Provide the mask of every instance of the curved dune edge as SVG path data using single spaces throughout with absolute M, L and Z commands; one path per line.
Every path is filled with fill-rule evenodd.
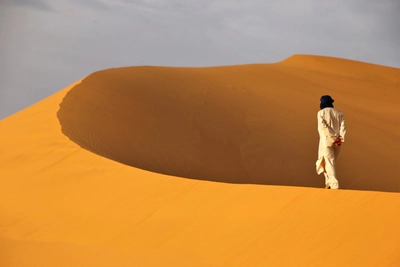
M 338 160 L 338 172 L 341 189 L 350 189 L 399 192 L 398 168 L 399 150 L 390 148 L 398 143 L 399 107 L 394 101 L 400 89 L 400 70 L 366 63 L 328 57 L 295 55 L 279 63 L 201 68 L 137 67 L 128 67 L 104 70 L 91 74 L 66 94 L 57 113 L 64 134 L 81 147 L 100 155 L 127 165 L 163 174 L 203 180 L 234 183 L 324 187 L 323 179 L 315 174 L 315 165 L 318 140 L 316 121 L 320 95 L 329 93 L 336 99 L 335 106 L 344 112 L 347 121 L 348 135 Z
M 0 122 L 0 162 L 4 163 L 0 169 L 0 214 L 1 218 L 0 243 L 2 266 L 351 266 L 395 266 L 400 260 L 400 228 L 400 195 L 396 193 L 342 190 L 335 191 L 310 188 L 229 184 L 178 178 L 133 168 L 94 154 L 78 146 L 63 135 L 56 115 L 60 103 L 72 86 Z

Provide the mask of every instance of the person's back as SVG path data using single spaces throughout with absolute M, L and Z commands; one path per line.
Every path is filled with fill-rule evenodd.
M 323 140 L 327 146 L 331 146 L 336 140 L 341 135 L 341 142 L 344 142 L 345 131 L 346 131 L 344 123 L 345 122 L 343 114 L 338 110 L 332 107 L 326 107 L 318 112 L 317 117 L 318 115 L 318 129 L 320 140 Z
M 318 130 L 320 138 L 318 154 L 318 159 L 316 163 L 316 169 L 318 174 L 324 173 L 326 188 L 333 189 L 339 189 L 339 183 L 336 177 L 335 163 L 340 151 L 340 145 L 344 142 L 344 138 L 346 131 L 345 121 L 342 112 L 334 108 L 333 105 L 334 100 L 328 95 L 321 96 L 320 110 L 317 114 L 318 126 Z

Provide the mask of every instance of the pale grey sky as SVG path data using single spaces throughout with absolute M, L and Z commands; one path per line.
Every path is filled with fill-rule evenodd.
M 0 0 L 0 120 L 58 91 L 77 80 L 95 71 L 113 67 L 147 65 L 186 66 L 209 66 L 254 63 L 271 63 L 280 61 L 294 54 L 313 54 L 339 57 L 400 68 L 400 0 L 392 0 L 238 0 Z

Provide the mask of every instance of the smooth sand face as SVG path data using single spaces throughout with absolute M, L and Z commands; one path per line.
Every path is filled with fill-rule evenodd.
M 399 89 L 398 69 L 324 57 L 295 56 L 277 64 L 193 69 L 144 67 L 107 70 L 96 73 L 27 109 L 0 121 L 0 217 L 0 252 L 1 266 L 396 266 L 400 259 L 400 193 L 310 188 L 231 183 L 256 183 L 323 187 L 323 178 L 315 174 L 314 166 L 317 150 L 316 114 L 321 94 L 332 94 L 338 109 L 344 112 L 348 126 L 348 135 L 338 162 L 341 187 L 348 188 L 398 192 L 399 154 L 399 107 L 396 103 Z M 198 179 L 231 182 L 217 183 Z
M 222 182 L 323 187 L 325 181 L 316 175 L 314 166 L 317 156 L 318 136 L 316 124 L 316 114 L 319 109 L 319 97 L 324 94 L 330 94 L 335 100 L 335 107 L 343 112 L 347 121 L 348 133 L 338 163 L 338 175 L 341 188 L 399 192 L 399 176 L 395 169 L 399 170 L 399 150 L 390 147 L 398 145 L 400 108 L 394 101 L 398 95 L 400 70 L 352 61 L 320 57 L 295 56 L 277 64 L 234 66 L 230 67 L 198 68 L 136 67 L 106 70 L 92 74 L 66 94 L 57 113 L 64 134 L 82 147 L 98 154 L 128 165 L 155 172 L 183 177 Z

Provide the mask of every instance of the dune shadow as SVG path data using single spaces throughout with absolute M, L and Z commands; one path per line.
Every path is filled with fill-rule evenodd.
M 184 70 L 168 73 L 168 69 L 145 67 L 104 70 L 90 75 L 68 92 L 61 103 L 57 115 L 64 135 L 83 148 L 97 154 L 130 166 L 158 173 L 194 179 L 231 183 L 316 187 L 323 188 L 324 184 L 323 176 L 316 176 L 314 165 L 316 160 L 317 136 L 313 119 L 299 124 L 290 112 L 279 114 L 272 112 L 281 105 L 272 101 L 268 102 L 249 90 L 230 89 L 229 95 L 224 84 L 219 83 L 215 86 L 202 84 L 200 78 L 181 79 L 186 75 Z M 349 189 L 392 191 L 385 188 L 364 188 L 343 179 L 343 187 Z M 293 137 L 292 126 L 304 127 Z M 305 152 L 304 147 L 309 147 Z

